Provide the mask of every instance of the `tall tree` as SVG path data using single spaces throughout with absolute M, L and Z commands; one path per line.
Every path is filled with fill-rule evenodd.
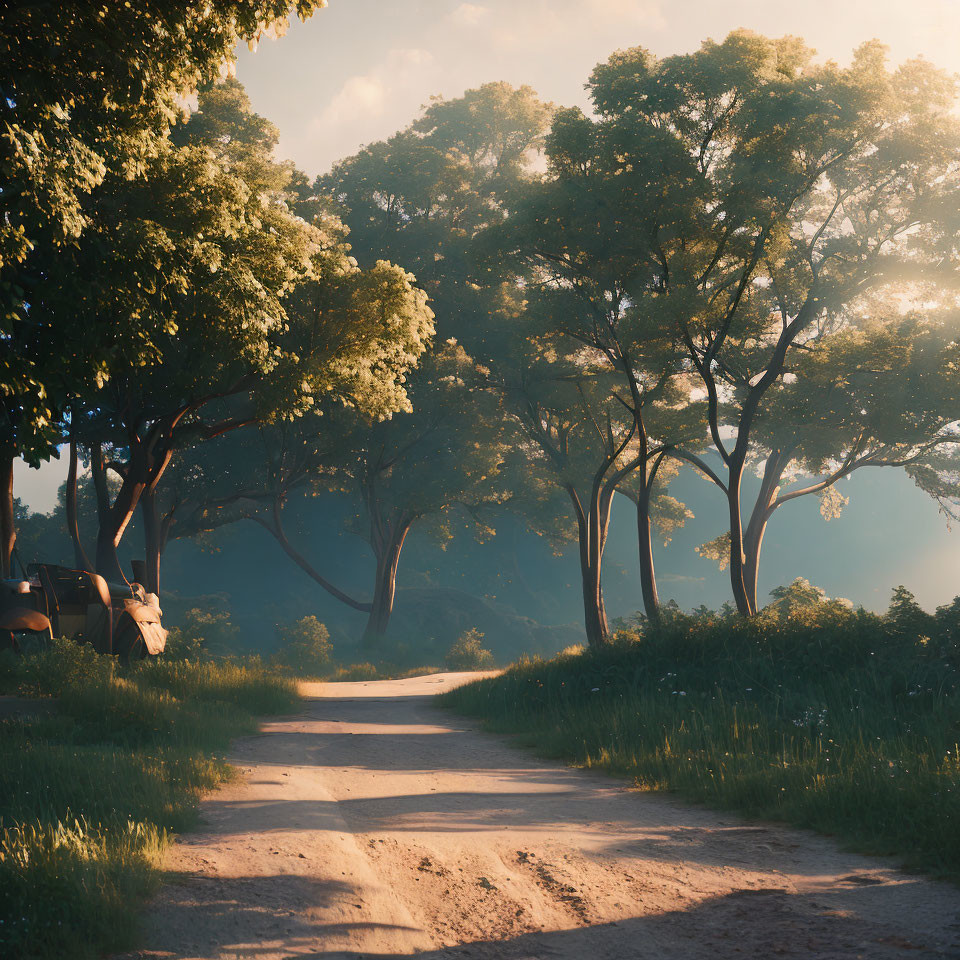
M 497 344 L 497 354 L 490 364 L 490 379 L 502 396 L 505 413 L 518 425 L 525 439 L 517 451 L 524 459 L 525 482 L 517 502 L 538 534 L 552 529 L 554 543 L 562 537 L 568 517 L 579 552 L 585 631 L 590 644 L 601 644 L 610 636 L 602 587 L 602 565 L 614 496 L 619 484 L 637 467 L 639 448 L 632 412 L 616 395 L 615 378 L 601 352 L 566 334 L 566 318 L 576 314 L 576 302 L 563 290 L 528 286 L 526 298 L 517 284 L 503 283 L 500 306 L 489 318 L 491 343 Z M 568 505 L 552 522 L 544 523 L 543 508 L 557 508 L 557 492 Z
M 771 390 L 791 369 L 797 356 L 824 334 L 857 324 L 865 295 L 883 290 L 890 296 L 908 296 L 901 285 L 938 272 L 945 282 L 953 278 L 945 266 L 955 247 L 960 128 L 955 117 L 953 80 L 928 64 L 914 60 L 891 73 L 879 43 L 859 47 L 849 67 L 815 63 L 812 51 L 793 37 L 774 41 L 740 30 L 721 43 L 707 42 L 697 52 L 658 60 L 642 48 L 619 52 L 595 69 L 588 84 L 597 114 L 596 136 L 615 145 L 609 171 L 625 204 L 625 245 L 649 244 L 656 254 L 630 294 L 638 309 L 674 330 L 706 396 L 710 440 L 722 463 L 721 487 L 727 499 L 731 587 L 740 613 L 756 612 L 745 583 L 741 482 Z
M 234 80 L 201 94 L 200 110 L 155 163 L 163 167 L 148 181 L 131 181 L 98 191 L 97 230 L 88 229 L 76 246 L 81 274 L 92 259 L 100 264 L 97 282 L 83 303 L 93 322 L 111 322 L 117 313 L 143 318 L 146 330 L 127 351 L 122 341 L 111 358 L 107 383 L 84 397 L 90 421 L 81 427 L 97 443 L 105 442 L 112 453 L 107 461 L 93 455 L 94 473 L 109 466 L 123 481 L 115 498 L 103 501 L 96 566 L 108 579 L 123 576 L 116 562 L 116 546 L 143 495 L 151 582 L 158 578 L 158 535 L 151 498 L 176 449 L 258 422 L 302 413 L 323 397 L 334 397 L 380 416 L 407 406 L 402 377 L 416 362 L 432 332 L 432 315 L 406 272 L 381 260 L 362 272 L 348 254 L 342 226 L 333 216 L 308 224 L 291 210 L 291 168 L 272 159 L 276 129 L 250 111 L 248 99 Z M 105 274 L 116 272 L 117 284 L 103 284 Z
M 0 7 L 0 181 L 0 469 L 0 574 L 8 575 L 15 534 L 12 518 L 12 462 L 18 455 L 34 466 L 54 453 L 61 434 L 56 426 L 69 395 L 79 384 L 90 384 L 103 375 L 113 336 L 97 338 L 64 310 L 62 324 L 39 323 L 31 308 L 45 292 L 49 279 L 63 269 L 62 257 L 91 222 L 87 199 L 112 178 L 142 177 L 162 147 L 172 124 L 183 115 L 183 98 L 230 66 L 238 39 L 253 42 L 265 32 L 281 33 L 292 8 L 304 19 L 323 4 L 314 0 L 231 0 L 213 5 L 178 5 L 159 0 L 129 4 L 18 2 Z
M 758 610 L 757 591 L 761 550 L 767 525 L 780 507 L 803 496 L 819 495 L 824 518 L 837 517 L 847 501 L 835 484 L 865 467 L 906 467 L 916 475 L 939 462 L 957 445 L 960 416 L 960 357 L 953 318 L 906 316 L 882 322 L 876 320 L 820 339 L 796 357 L 788 375 L 772 389 L 756 423 L 756 459 L 762 461 L 760 486 L 744 530 L 744 584 L 750 606 Z
M 479 536 L 493 534 L 488 513 L 510 495 L 502 473 L 509 458 L 509 437 L 504 436 L 497 395 L 488 389 L 482 374 L 458 344 L 448 342 L 426 356 L 407 384 L 411 411 L 374 422 L 362 411 L 328 404 L 319 413 L 246 433 L 225 449 L 210 448 L 215 462 L 208 464 L 205 450 L 184 460 L 164 519 L 175 524 L 175 536 L 188 536 L 243 519 L 253 520 L 269 532 L 292 561 L 321 587 L 349 607 L 369 615 L 363 638 L 368 647 L 378 645 L 387 631 L 393 609 L 401 551 L 409 531 L 416 523 L 442 541 L 450 536 L 449 521 L 453 514 L 467 516 Z M 330 491 L 345 495 L 353 505 L 347 528 L 369 544 L 374 560 L 370 599 L 354 597 L 336 584 L 334 571 L 322 570 L 308 557 L 318 550 L 295 544 L 305 538 L 288 535 L 283 518 L 284 508 L 293 497 Z
M 433 99 L 419 119 L 389 140 L 369 146 L 316 181 L 317 192 L 329 195 L 349 226 L 351 246 L 362 265 L 385 255 L 410 269 L 429 296 L 436 315 L 438 340 L 446 344 L 412 383 L 414 415 L 370 424 L 369 435 L 353 445 L 365 453 L 354 469 L 370 539 L 384 576 L 379 577 L 366 637 L 370 641 L 384 633 L 392 605 L 396 563 L 404 531 L 414 518 L 440 515 L 455 503 L 469 511 L 514 496 L 516 475 L 502 468 L 505 437 L 511 428 L 485 378 L 486 364 L 499 348 L 492 338 L 490 315 L 496 309 L 497 289 L 489 285 L 471 250 L 480 229 L 507 216 L 506 199 L 525 179 L 553 111 L 527 87 L 514 88 L 505 83 L 490 83 L 453 100 Z M 475 529 L 484 530 L 487 521 L 479 520 Z
M 648 294 L 660 284 L 660 236 L 687 213 L 682 199 L 656 187 L 659 177 L 669 177 L 676 165 L 661 150 L 643 171 L 644 189 L 618 175 L 624 138 L 587 119 L 579 110 L 560 110 L 545 141 L 549 175 L 525 186 L 508 221 L 490 231 L 484 243 L 514 260 L 520 267 L 516 280 L 524 290 L 550 288 L 555 292 L 549 309 L 551 330 L 597 360 L 606 366 L 611 396 L 632 416 L 634 455 L 621 479 L 636 506 L 641 587 L 645 611 L 654 621 L 660 615 L 653 554 L 652 526 L 655 511 L 665 521 L 668 500 L 657 508 L 655 490 L 663 491 L 663 461 L 684 443 L 690 448 L 703 432 L 701 407 L 688 402 L 692 390 L 675 330 L 650 306 Z M 657 230 L 633 230 L 636 220 L 657 223 Z M 649 145 L 633 144 L 641 156 Z

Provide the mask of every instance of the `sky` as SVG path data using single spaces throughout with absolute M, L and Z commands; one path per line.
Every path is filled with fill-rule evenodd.
M 804 3 L 775 0 L 505 0 L 334 0 L 305 24 L 294 21 L 285 37 L 261 42 L 258 52 L 238 51 L 237 77 L 245 84 L 255 108 L 280 128 L 280 153 L 314 176 L 338 160 L 408 124 L 432 95 L 452 98 L 486 81 L 502 80 L 534 87 L 542 97 L 562 105 L 587 105 L 583 85 L 593 66 L 616 49 L 641 45 L 662 56 L 694 49 L 706 38 L 720 39 L 741 26 L 773 36 L 799 34 L 824 57 L 845 61 L 858 44 L 874 37 L 886 43 L 895 62 L 921 55 L 948 69 L 960 72 L 960 0 L 808 0 Z M 819 517 L 816 498 L 806 498 L 779 511 L 765 543 L 764 590 L 803 575 L 873 609 L 885 606 L 891 586 L 904 582 L 928 608 L 960 595 L 960 533 L 950 531 L 934 505 L 898 471 L 861 471 L 842 486 L 851 503 L 839 519 L 827 524 Z M 694 483 L 688 494 L 699 518 L 660 552 L 661 591 L 689 607 L 702 601 L 715 605 L 725 599 L 725 579 L 694 553 L 694 547 L 721 532 L 722 513 Z M 17 493 L 35 510 L 50 510 L 67 467 L 62 460 L 38 472 L 19 465 L 16 476 Z M 631 562 L 627 536 L 611 562 Z M 622 512 L 625 529 L 633 522 Z
M 336 160 L 354 153 L 360 146 L 386 137 L 412 120 L 431 96 L 457 97 L 467 89 L 493 79 L 531 85 L 543 98 L 559 104 L 587 106 L 583 85 L 593 67 L 616 49 L 641 45 L 662 56 L 694 49 L 706 38 L 720 39 L 740 26 L 773 36 L 800 35 L 823 57 L 845 62 L 858 44 L 874 37 L 889 45 L 894 62 L 921 55 L 950 70 L 960 71 L 960 0 L 806 0 L 548 0 L 329 0 L 329 6 L 304 24 L 295 21 L 284 38 L 263 41 L 255 54 L 241 48 L 236 75 L 246 86 L 256 109 L 280 127 L 280 151 L 312 176 L 326 171 Z

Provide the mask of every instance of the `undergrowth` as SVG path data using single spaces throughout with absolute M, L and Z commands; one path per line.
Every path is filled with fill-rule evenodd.
M 659 628 L 643 624 L 599 649 L 569 651 L 550 661 L 525 660 L 503 674 L 443 694 L 441 704 L 483 719 L 492 730 L 517 733 L 547 755 L 632 778 L 643 788 L 673 790 L 687 797 L 756 817 L 777 819 L 836 835 L 861 852 L 896 855 L 905 866 L 960 881 L 960 603 L 926 615 L 902 589 L 887 616 L 849 610 L 834 602 L 774 608 L 749 622 L 704 611 L 691 617 L 670 610 Z
M 19 659 L 0 659 L 0 691 L 28 697 L 57 697 L 55 709 L 27 719 L 8 719 L 0 724 L 0 956 L 42 960 L 66 957 L 91 958 L 132 945 L 138 907 L 159 883 L 159 858 L 171 835 L 192 824 L 199 795 L 231 776 L 222 754 L 232 737 L 256 731 L 254 715 L 288 711 L 296 701 L 296 687 L 256 661 L 191 663 L 159 660 L 121 668 L 113 658 L 98 656 L 90 647 L 59 640 L 45 651 Z

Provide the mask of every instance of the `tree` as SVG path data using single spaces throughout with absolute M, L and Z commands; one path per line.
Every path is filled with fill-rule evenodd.
M 348 255 L 342 224 L 331 216 L 308 224 L 292 212 L 287 189 L 292 170 L 271 158 L 277 131 L 250 111 L 248 99 L 234 80 L 201 94 L 199 112 L 156 163 L 162 166 L 148 182 L 134 181 L 99 191 L 98 230 L 89 229 L 77 244 L 80 274 L 93 258 L 102 265 L 97 280 L 82 304 L 94 321 L 110 320 L 117 313 L 142 317 L 148 326 L 127 351 L 122 341 L 111 359 L 107 383 L 83 398 L 89 416 L 81 428 L 90 439 L 95 479 L 109 468 L 123 481 L 114 500 L 102 499 L 96 566 L 108 579 L 121 577 L 115 549 L 137 505 L 143 503 L 150 587 L 158 587 L 159 536 L 153 500 L 158 483 L 176 450 L 257 422 L 301 414 L 324 396 L 350 404 L 371 415 L 386 415 L 407 405 L 402 377 L 416 362 L 432 332 L 432 315 L 406 272 L 382 260 L 362 272 Z M 116 286 L 102 282 L 112 269 L 117 275 Z M 144 363 L 144 343 L 152 349 Z M 100 456 L 104 443 L 111 457 Z
M 551 331 L 581 347 L 584 354 L 608 368 L 610 394 L 632 417 L 633 457 L 617 476 L 636 506 L 641 585 L 646 615 L 655 621 L 659 615 L 651 530 L 655 512 L 664 520 L 671 510 L 675 521 L 686 519 L 685 508 L 663 498 L 663 462 L 684 442 L 688 455 L 702 431 L 700 409 L 689 402 L 690 386 L 675 332 L 651 306 L 649 293 L 659 287 L 660 258 L 658 231 L 633 231 L 632 224 L 639 217 L 665 230 L 685 213 L 682 200 L 655 186 L 660 176 L 670 176 L 672 159 L 654 149 L 642 173 L 633 170 L 634 178 L 621 178 L 624 132 L 600 127 L 575 109 L 557 111 L 546 145 L 550 176 L 525 186 L 510 219 L 491 231 L 486 244 L 504 251 L 522 266 L 517 281 L 523 290 L 548 287 L 555 291 L 548 321 Z M 645 156 L 650 144 L 631 143 L 638 156 Z M 638 191 L 637 174 L 644 179 L 644 190 Z
M 804 496 L 819 495 L 822 515 L 828 520 L 838 516 L 847 500 L 836 487 L 839 481 L 865 467 L 902 467 L 921 477 L 956 446 L 960 388 L 956 328 L 951 318 L 908 315 L 883 322 L 873 321 L 818 339 L 795 359 L 789 375 L 772 388 L 756 423 L 757 460 L 762 459 L 761 483 L 743 536 L 744 584 L 749 605 L 756 610 L 761 548 L 768 523 L 780 506 Z
M 591 644 L 603 644 L 609 635 L 602 585 L 602 564 L 614 495 L 620 482 L 636 468 L 637 453 L 635 423 L 628 409 L 615 398 L 611 375 L 603 356 L 564 334 L 558 318 L 570 312 L 571 299 L 548 289 L 535 295 L 531 289 L 531 299 L 519 301 L 506 297 L 493 340 L 499 343 L 499 356 L 491 368 L 491 377 L 504 398 L 504 408 L 519 427 L 525 439 L 518 449 L 527 478 L 518 504 L 537 533 L 549 532 L 555 542 L 571 532 L 564 521 L 570 519 L 578 546 L 586 635 Z M 560 515 L 553 495 L 557 491 L 567 503 L 567 511 Z M 543 507 L 555 514 L 544 522 Z
M 892 72 L 886 68 L 883 49 L 874 42 L 857 49 L 850 67 L 814 63 L 812 51 L 794 38 L 771 40 L 740 30 L 721 43 L 707 42 L 695 53 L 659 60 L 640 48 L 619 52 L 595 69 L 588 84 L 596 111 L 595 135 L 615 144 L 613 169 L 625 208 L 619 212 L 630 226 L 625 244 L 649 244 L 656 254 L 630 295 L 638 310 L 660 317 L 676 334 L 706 397 L 710 440 L 723 465 L 715 479 L 726 496 L 730 527 L 729 564 L 734 600 L 741 615 L 757 612 L 745 584 L 741 483 L 771 391 L 820 337 L 857 324 L 867 294 L 910 297 L 906 282 L 952 278 L 945 268 L 955 243 L 958 139 L 952 79 L 924 62 L 914 61 Z
M 386 633 L 393 610 L 401 551 L 410 529 L 418 523 L 442 542 L 450 537 L 449 520 L 454 513 L 468 516 L 478 536 L 493 535 L 488 512 L 508 496 L 501 473 L 509 455 L 509 438 L 505 436 L 497 398 L 465 352 L 456 343 L 446 343 L 427 354 L 407 383 L 411 411 L 373 423 L 364 412 L 327 404 L 321 412 L 287 423 L 281 422 L 241 436 L 229 446 L 213 452 L 217 462 L 207 465 L 201 455 L 198 483 L 196 469 L 188 469 L 178 485 L 182 495 L 166 514 L 181 513 L 177 535 L 187 535 L 250 518 L 269 532 L 292 561 L 326 591 L 349 607 L 369 615 L 363 638 L 367 645 L 376 646 Z M 370 600 L 357 599 L 336 585 L 329 574 L 322 573 L 290 539 L 284 527 L 283 509 L 293 496 L 334 491 L 348 496 L 354 508 L 347 527 L 369 544 L 375 563 Z
M 32 308 L 47 292 L 50 277 L 63 271 L 61 286 L 71 276 L 61 259 L 91 223 L 88 199 L 112 179 L 141 178 L 163 147 L 172 124 L 182 117 L 184 97 L 231 65 L 237 40 L 256 41 L 264 32 L 282 33 L 291 8 L 303 19 L 323 4 L 317 0 L 230 0 L 210 6 L 178 5 L 159 0 L 129 4 L 20 2 L 0 8 L 0 115 L 5 135 L 0 140 L 0 351 L 0 575 L 7 576 L 15 537 L 12 512 L 12 462 L 18 455 L 34 466 L 53 455 L 61 435 L 57 426 L 69 393 L 102 377 L 113 336 L 96 337 L 70 314 L 69 306 L 77 297 L 66 293 L 61 323 L 38 322 Z
M 435 98 L 417 121 L 385 142 L 374 144 L 338 164 L 315 184 L 318 195 L 328 195 L 349 226 L 352 251 L 363 265 L 385 255 L 412 270 L 435 310 L 440 347 L 411 381 L 412 415 L 358 425 L 346 445 L 360 454 L 346 470 L 361 497 L 360 524 L 375 554 L 378 572 L 365 639 L 370 643 L 384 634 L 392 610 L 397 566 L 405 534 L 412 524 L 431 517 L 434 525 L 454 508 L 466 511 L 480 535 L 491 533 L 487 507 L 514 495 L 515 475 L 504 469 L 509 426 L 487 379 L 486 361 L 498 347 L 489 342 L 496 290 L 481 284 L 471 247 L 478 230 L 505 217 L 504 197 L 521 181 L 546 128 L 552 108 L 538 100 L 530 88 L 492 82 L 451 101 Z

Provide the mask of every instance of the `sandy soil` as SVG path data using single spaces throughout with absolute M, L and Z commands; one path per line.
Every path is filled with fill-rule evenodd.
M 202 829 L 179 840 L 167 864 L 181 875 L 165 887 L 148 914 L 142 958 L 371 958 L 416 954 L 430 958 L 537 960 L 815 958 L 819 960 L 960 957 L 960 890 L 894 872 L 888 864 L 841 852 L 829 839 L 716 813 L 631 789 L 608 778 L 537 761 L 507 742 L 433 707 L 428 696 L 470 676 L 449 674 L 398 681 L 308 685 L 302 714 L 265 724 L 261 735 L 237 741 L 232 757 L 244 778 L 204 801 Z

